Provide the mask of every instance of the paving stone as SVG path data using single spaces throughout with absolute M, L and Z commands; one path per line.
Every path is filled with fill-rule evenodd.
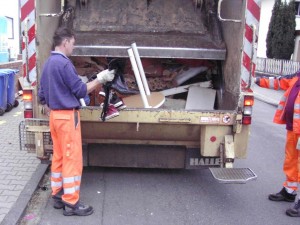
M 14 203 L 15 202 L 0 202 L 0 208 L 5 208 L 10 209 Z
M 0 190 L 14 190 L 15 189 L 15 185 L 8 185 L 0 184 Z
M 16 185 L 14 189 L 13 190 L 17 191 L 21 191 L 25 188 L 24 187 L 23 185 Z M 12 196 L 11 196 L 9 197 L 14 197 Z
M 23 118 L 22 107 L 23 107 L 21 103 L 17 108 L 13 108 L 12 111 L 6 113 L 2 116 L 0 116 L 0 224 L 18 198 L 21 192 L 24 188 L 30 179 L 32 175 L 35 171 L 40 162 L 36 157 L 35 153 L 28 153 L 25 151 L 20 151 L 19 140 L 19 125 Z
M 9 197 L 7 196 L 2 196 L 1 194 L 0 198 L 0 202 L 6 202 L 7 201 Z
M 9 210 L 8 208 L 0 208 L 0 216 L 1 214 L 0 219 L 3 214 L 7 214 Z M 2 219 L 3 219 L 3 218 L 2 217 Z
M 26 180 L 11 180 L 9 184 L 12 185 L 20 185 L 25 186 L 27 182 Z
M 8 209 L 6 213 L 6 209 L 4 213 L 3 211 L 3 215 L 1 212 L 0 215 L 0 221 L 3 221 L 4 217 L 5 217 L 9 210 Z M 2 210 L 0 207 L 0 209 L 0 213 Z
M 11 175 L 17 175 L 17 171 L 11 170 L 2 170 L 4 171 L 0 171 L 1 176 L 4 175 L 2 176 Z
M 14 196 L 18 197 L 21 191 L 17 190 L 19 191 L 11 190 L 3 190 L 2 195 L 7 196 Z
M 12 181 L 10 180 L 8 180 L 6 179 L 4 180 L 0 180 L 0 184 L 8 184 Z
M 26 172 L 27 171 L 32 172 L 32 169 L 34 168 L 20 167 L 14 167 L 13 170 L 16 171 L 21 171 Z
M 30 177 L 32 173 L 33 172 L 25 171 L 19 171 L 18 170 L 17 175 L 22 176 L 29 176 Z
M 12 175 L 8 177 L 5 179 L 12 180 L 21 180 L 22 178 L 22 176 Z
M 6 200 L 8 202 L 16 202 L 18 198 L 19 197 L 13 196 L 8 196 Z

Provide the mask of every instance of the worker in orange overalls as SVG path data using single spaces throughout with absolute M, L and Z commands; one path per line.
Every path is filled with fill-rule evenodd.
M 50 129 L 53 142 L 53 155 L 51 169 L 51 180 L 52 196 L 54 200 L 54 208 L 60 209 L 64 208 L 63 214 L 66 216 L 74 215 L 85 216 L 93 213 L 93 208 L 79 201 L 80 195 L 80 186 L 83 166 L 82 159 L 82 145 L 79 109 L 80 105 L 79 99 L 83 98 L 89 93 L 98 87 L 99 85 L 113 80 L 115 71 L 104 70 L 98 74 L 96 79 L 88 83 L 83 83 L 79 77 L 72 63 L 68 57 L 72 54 L 74 47 L 75 40 L 73 32 L 65 27 L 58 28 L 54 35 L 53 39 L 54 49 L 44 65 L 42 75 L 40 82 L 39 97 L 41 104 L 46 104 L 50 109 Z
M 295 202 L 295 204 L 290 208 L 286 210 L 286 214 L 293 217 L 300 217 L 300 194 L 298 194 L 298 200 L 296 197 L 300 187 L 300 116 L 300 71 L 295 74 L 283 76 L 269 77 L 255 78 L 255 83 L 262 87 L 277 90 L 285 90 L 285 93 L 280 101 L 275 114 L 273 122 L 279 124 L 286 124 L 287 132 L 285 150 L 285 158 L 283 168 L 286 178 L 281 191 L 277 193 L 268 195 L 271 201 L 280 201 Z

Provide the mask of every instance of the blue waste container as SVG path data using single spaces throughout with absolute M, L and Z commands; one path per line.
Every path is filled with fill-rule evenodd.
M 0 72 L 0 116 L 2 116 L 4 114 L 7 107 L 7 91 L 8 81 L 8 77 L 6 73 L 2 73 L 1 69 Z
M 18 73 L 18 70 L 10 69 L 0 69 L 0 72 L 6 81 L 5 85 L 6 89 L 6 91 L 4 87 L 4 91 L 6 94 L 4 92 L 3 96 L 4 101 L 3 102 L 4 106 L 6 102 L 6 104 L 7 105 L 3 107 L 5 112 L 9 112 L 13 107 L 17 107 L 19 104 L 19 103 L 15 98 L 15 74 Z M 6 101 L 4 99 L 6 96 Z

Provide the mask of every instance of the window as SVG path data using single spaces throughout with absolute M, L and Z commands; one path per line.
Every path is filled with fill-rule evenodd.
M 14 31 L 13 18 L 9 17 L 6 17 L 7 21 L 7 31 L 8 39 L 14 39 Z

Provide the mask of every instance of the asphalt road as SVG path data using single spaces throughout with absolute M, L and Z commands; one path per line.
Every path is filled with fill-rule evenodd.
M 36 196 L 31 210 L 27 211 L 21 224 L 62 225 L 68 224 L 77 225 L 193 225 L 197 224 L 224 225 L 286 225 L 299 224 L 299 218 L 291 218 L 285 215 L 285 211 L 291 204 L 283 202 L 277 203 L 269 201 L 266 196 L 270 193 L 281 190 L 284 177 L 282 166 L 284 154 L 285 127 L 271 123 L 276 107 L 256 100 L 254 110 L 248 159 L 236 161 L 235 167 L 249 167 L 257 173 L 258 179 L 245 184 L 220 184 L 215 181 L 208 170 L 164 170 L 142 169 L 93 168 L 85 169 L 83 175 L 81 197 L 82 201 L 91 204 L 95 209 L 95 213 L 87 217 L 66 217 L 62 215 L 62 210 L 53 209 L 49 190 L 39 192 Z M 47 178 L 40 186 L 49 185 Z

